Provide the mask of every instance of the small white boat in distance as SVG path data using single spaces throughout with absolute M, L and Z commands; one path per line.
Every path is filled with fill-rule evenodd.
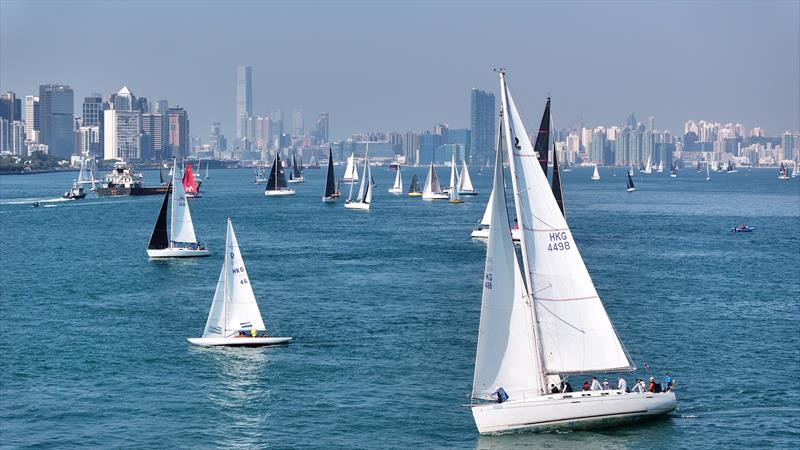
M 448 200 L 449 196 L 442 191 L 437 174 L 433 166 L 433 162 L 431 162 L 422 195 L 423 200 Z
M 177 176 L 177 167 L 173 163 L 172 179 L 168 186 L 147 247 L 147 253 L 150 258 L 189 257 L 203 257 L 211 254 L 204 244 L 198 242 L 194 230 L 188 202 L 186 196 L 183 183 Z M 168 224 L 167 209 L 171 202 L 169 221 L 169 234 L 167 228 Z M 170 193 L 174 194 L 170 203 Z
M 203 335 L 199 338 L 187 338 L 190 343 L 201 346 L 223 346 L 254 347 L 288 343 L 293 337 L 276 337 L 268 335 L 257 303 L 249 279 L 230 219 L 227 220 L 227 229 L 225 257 Z
M 403 184 L 401 172 L 401 167 L 398 163 L 397 167 L 396 176 L 394 184 L 388 191 L 389 193 L 396 194 L 403 194 Z
M 466 161 L 467 160 L 462 160 L 462 169 L 459 178 L 459 186 L 458 190 L 460 195 L 477 195 L 478 193 L 474 188 L 471 179 Z
M 354 200 L 352 200 L 352 190 L 353 186 L 352 183 L 349 196 L 345 203 L 345 208 L 350 209 L 366 211 L 370 210 L 373 189 L 371 171 L 368 160 L 368 148 L 365 154 L 363 176 L 359 188 L 358 197 Z
M 269 177 L 266 184 L 265 196 L 284 196 L 295 195 L 295 190 L 289 189 L 287 184 L 283 165 L 280 159 L 278 150 L 276 151 L 275 160 L 272 166 Z
M 598 167 L 599 166 L 595 165 L 593 175 L 591 176 L 591 180 L 597 181 L 595 180 L 600 180 L 600 176 L 599 172 Z

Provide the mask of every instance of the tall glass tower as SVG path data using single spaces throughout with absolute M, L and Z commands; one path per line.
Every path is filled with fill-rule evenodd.
M 64 158 L 68 158 L 73 154 L 75 141 L 74 136 L 74 94 L 72 89 L 67 85 L 48 84 L 39 86 L 40 112 L 40 142 L 48 145 L 50 154 Z
M 244 131 L 242 127 L 242 117 L 250 117 L 253 115 L 252 104 L 252 70 L 251 66 L 238 66 L 237 71 L 236 109 L 236 138 L 241 139 L 244 135 Z
M 478 162 L 482 162 L 492 153 L 495 145 L 495 98 L 494 94 L 473 88 L 471 92 L 470 113 L 470 137 L 469 154 L 464 156 L 471 161 L 476 157 Z

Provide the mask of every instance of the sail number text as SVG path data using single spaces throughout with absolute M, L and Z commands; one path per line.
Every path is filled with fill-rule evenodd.
M 240 267 L 236 267 L 232 269 L 232 273 L 235 274 L 242 274 L 243 278 L 239 281 L 241 285 L 242 284 L 248 284 L 249 282 L 247 278 L 246 277 L 246 272 L 244 267 Z
M 550 251 L 561 251 L 570 250 L 571 246 L 567 236 L 567 232 L 555 232 L 549 234 L 550 242 L 548 243 L 547 250 Z
M 486 275 L 485 273 L 485 280 L 484 285 L 487 289 L 491 290 L 492 288 L 492 275 L 491 273 L 487 273 Z

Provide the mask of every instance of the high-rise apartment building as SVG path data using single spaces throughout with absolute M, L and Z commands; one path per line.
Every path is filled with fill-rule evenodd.
M 237 69 L 236 107 L 236 136 L 238 140 L 244 137 L 244 131 L 242 128 L 242 117 L 250 117 L 253 115 L 252 102 L 252 70 L 251 66 L 238 66 Z
M 29 142 L 38 142 L 40 126 L 39 105 L 40 105 L 38 96 L 28 95 L 25 99 L 25 124 L 26 140 Z
M 141 122 L 142 128 L 142 153 L 144 159 L 153 159 L 159 161 L 165 160 L 169 158 L 167 151 L 167 131 L 168 127 L 166 114 L 149 112 L 151 113 L 143 113 Z
M 74 94 L 72 89 L 67 85 L 48 84 L 39 86 L 39 99 L 40 133 L 39 142 L 48 146 L 49 154 L 64 158 L 68 158 L 73 154 L 75 145 L 74 126 Z
M 481 162 L 494 152 L 496 135 L 495 122 L 496 122 L 495 103 L 495 98 L 494 94 L 473 88 L 471 92 L 470 111 L 470 148 L 467 158 L 470 162 L 476 156 Z
M 80 155 L 98 157 L 102 157 L 100 143 L 100 127 L 95 125 L 96 126 L 81 126 L 78 130 L 77 136 L 78 142 L 77 150 Z
M 104 111 L 104 130 L 103 134 L 104 144 L 104 149 L 103 158 L 107 160 L 115 159 L 128 160 L 135 160 L 141 158 L 140 131 L 141 127 L 140 120 L 140 115 L 138 111 L 110 109 Z
M 188 156 L 190 148 L 189 135 L 189 121 L 188 114 L 182 107 L 170 107 L 167 114 L 168 132 L 168 141 L 171 157 L 184 158 Z
M 413 164 L 417 162 L 417 155 L 419 147 L 419 134 L 410 131 L 405 134 L 403 141 L 403 153 L 405 157 L 407 164 Z
M 100 126 L 103 119 L 103 112 L 104 108 L 103 104 L 102 95 L 94 92 L 91 96 L 85 97 L 82 107 L 82 126 Z
M 12 90 L 0 95 L 0 116 L 10 123 L 16 121 L 22 121 L 22 108 L 21 99 L 17 98 L 15 93 Z
M 317 144 L 321 144 L 330 142 L 330 132 L 329 113 L 325 112 L 321 112 L 315 123 L 315 130 L 314 135 Z
M 606 133 L 604 127 L 598 127 L 593 130 L 589 151 L 589 161 L 598 164 L 605 164 L 604 157 L 604 150 L 606 143 Z
M 299 137 L 305 135 L 304 124 L 304 117 L 302 109 L 295 109 L 292 114 L 292 131 L 293 135 Z

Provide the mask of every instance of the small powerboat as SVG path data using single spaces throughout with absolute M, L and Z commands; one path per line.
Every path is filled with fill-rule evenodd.
M 730 229 L 733 232 L 751 232 L 755 229 L 754 228 L 747 225 L 739 225 Z
M 85 198 L 86 194 L 81 186 L 75 181 L 69 191 L 68 191 L 63 194 L 63 198 L 68 199 L 81 199 Z

